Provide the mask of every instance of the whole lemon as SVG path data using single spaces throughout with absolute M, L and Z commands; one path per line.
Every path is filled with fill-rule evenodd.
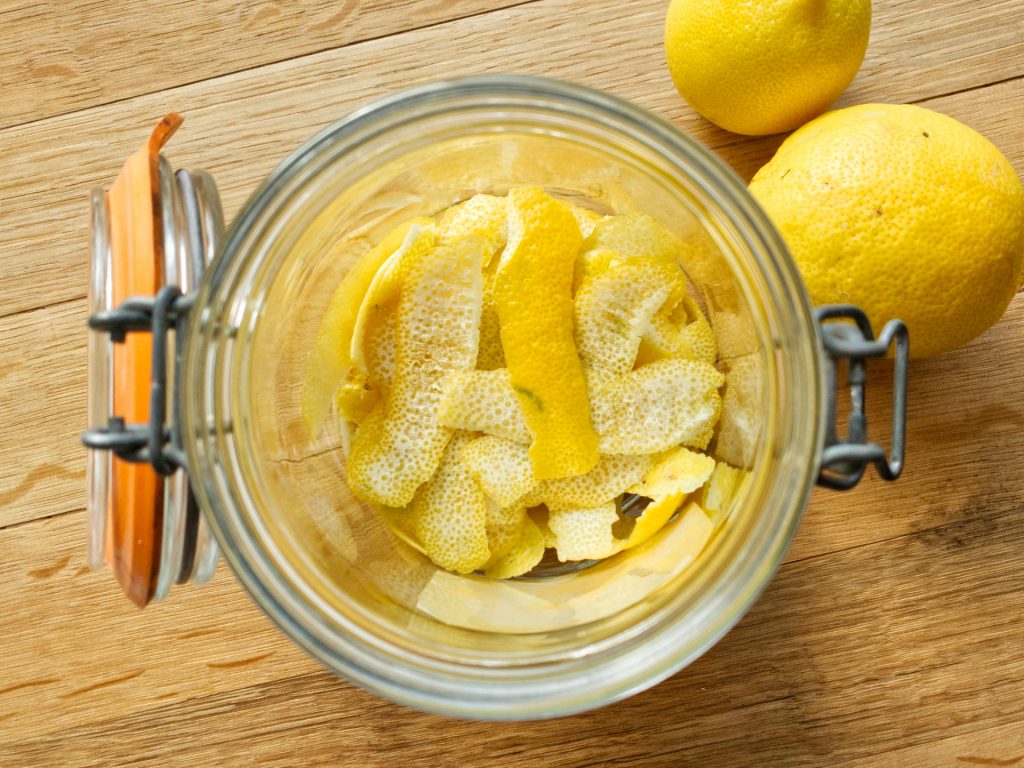
M 871 22 L 871 0 L 672 0 L 666 20 L 665 41 L 668 66 L 679 93 L 704 117 L 723 128 L 740 134 L 763 135 L 792 130 L 825 111 L 841 94 L 857 74 L 867 48 Z
M 866 311 L 875 329 L 894 317 L 906 321 L 910 332 L 912 357 L 928 357 L 967 343 L 999 320 L 1024 278 L 1024 190 L 1009 160 L 981 134 L 949 117 L 917 106 L 868 104 L 829 112 L 794 132 L 750 182 L 750 189 L 780 230 L 796 261 L 814 304 L 854 303 Z

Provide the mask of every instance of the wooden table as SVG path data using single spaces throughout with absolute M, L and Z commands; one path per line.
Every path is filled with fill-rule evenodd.
M 262 177 L 307 136 L 368 100 L 414 83 L 454 74 L 507 71 L 552 75 L 603 88 L 659 112 L 713 148 L 747 178 L 771 155 L 781 138 L 747 139 L 718 130 L 695 115 L 675 94 L 662 59 L 663 0 L 369 0 L 185 1 L 5 0 L 0 6 L 0 540 L 0 765 L 517 766 L 521 765 L 712 766 L 1024 766 L 1024 354 L 1024 299 L 1019 295 L 1000 324 L 964 350 L 912 366 L 908 472 L 893 486 L 870 479 L 848 495 L 817 492 L 791 552 L 761 601 L 725 639 L 686 671 L 629 701 L 571 719 L 529 724 L 455 722 L 388 704 L 327 674 L 270 625 L 224 568 L 209 587 L 178 589 L 169 601 L 139 613 L 119 592 L 109 573 L 91 573 L 85 564 L 84 453 L 77 438 L 85 423 L 85 300 L 88 252 L 87 189 L 111 182 L 121 163 L 165 112 L 175 108 L 188 118 L 169 151 L 177 167 L 204 167 L 217 176 L 229 218 Z M 841 103 L 914 102 L 962 119 L 990 137 L 1024 174 L 1024 0 L 876 0 L 872 40 L 863 69 Z M 885 383 L 873 391 L 875 427 L 884 438 Z

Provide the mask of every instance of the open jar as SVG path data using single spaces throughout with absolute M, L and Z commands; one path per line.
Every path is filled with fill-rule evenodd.
M 711 154 L 665 121 L 624 101 L 582 87 L 536 78 L 486 77 L 430 84 L 369 105 L 317 135 L 284 161 L 254 193 L 225 234 L 213 179 L 202 173 L 174 172 L 158 150 L 177 123 L 167 120 L 108 192 L 94 194 L 93 315 L 90 341 L 90 421 L 104 426 L 88 431 L 92 561 L 111 563 L 128 594 L 139 604 L 164 597 L 173 582 L 209 579 L 219 547 L 245 588 L 286 634 L 332 670 L 381 696 L 425 710 L 463 717 L 506 719 L 549 717 L 590 709 L 646 689 L 696 659 L 740 619 L 770 579 L 794 534 L 816 478 L 836 487 L 852 486 L 871 462 L 890 480 L 900 472 L 906 361 L 906 330 L 895 320 L 876 341 L 855 308 L 812 310 L 798 273 L 781 239 L 739 179 Z M 540 569 L 523 578 L 501 581 L 444 572 L 394 534 L 372 507 L 357 500 L 347 487 L 337 419 L 310 436 L 300 403 L 309 353 L 329 299 L 348 269 L 395 225 L 413 216 L 430 216 L 478 193 L 502 194 L 524 184 L 605 213 L 644 212 L 686 241 L 700 243 L 706 257 L 688 273 L 715 327 L 723 370 L 742 362 L 747 383 L 742 396 L 749 429 L 728 447 L 730 461 L 748 470 L 745 481 L 702 550 L 692 547 L 685 526 L 671 523 L 646 545 L 584 568 Z M 893 456 L 866 440 L 863 415 L 864 357 L 884 356 L 894 343 L 897 369 Z M 841 440 L 834 430 L 836 371 L 839 359 L 848 359 L 853 399 L 848 434 Z

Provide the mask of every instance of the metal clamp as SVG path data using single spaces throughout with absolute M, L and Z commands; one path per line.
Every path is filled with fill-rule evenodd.
M 816 314 L 826 355 L 827 401 L 827 431 L 817 483 L 825 487 L 841 490 L 850 489 L 860 481 L 869 463 L 874 464 L 879 475 L 885 480 L 894 480 L 901 474 L 904 459 L 909 335 L 905 324 L 899 320 L 891 320 L 886 324 L 876 340 L 867 317 L 861 309 L 851 305 L 833 305 L 817 308 Z M 895 344 L 893 394 L 893 427 L 890 454 L 876 443 L 867 440 L 867 423 L 865 408 L 866 358 L 885 357 Z M 846 437 L 840 437 L 836 430 L 837 371 L 841 360 L 847 360 L 851 405 Z
M 176 401 L 168 425 L 167 412 L 167 389 L 168 335 L 172 329 L 184 327 L 195 299 L 195 294 L 184 295 L 177 286 L 169 285 L 161 288 L 154 297 L 131 297 L 113 310 L 95 313 L 89 319 L 89 327 L 95 331 L 108 333 L 114 343 L 123 342 L 127 334 L 133 332 L 150 332 L 152 336 L 152 360 L 149 422 L 144 424 L 126 424 L 122 418 L 111 415 L 105 427 L 90 428 L 82 434 L 82 443 L 88 448 L 109 450 L 124 461 L 135 463 L 149 463 L 160 475 L 169 476 L 179 468 L 187 469 L 180 432 Z M 179 371 L 185 333 L 175 333 L 175 371 Z

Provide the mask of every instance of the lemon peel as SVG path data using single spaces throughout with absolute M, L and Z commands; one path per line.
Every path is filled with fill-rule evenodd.
M 350 357 L 355 368 L 364 375 L 369 376 L 370 372 L 366 357 L 365 337 L 369 328 L 384 329 L 388 323 L 384 318 L 395 313 L 403 284 L 413 266 L 419 262 L 425 252 L 434 246 L 436 239 L 436 227 L 429 219 L 426 223 L 414 222 L 409 228 L 402 243 L 382 264 L 373 278 L 360 305 L 352 333 L 350 345 Z M 378 337 L 375 347 L 382 350 L 387 348 Z
M 736 496 L 742 483 L 749 475 L 748 471 L 731 466 L 724 462 L 718 462 L 709 480 L 703 487 L 699 498 L 701 505 L 707 514 L 713 518 L 720 516 L 727 512 Z
M 655 463 L 655 458 L 649 455 L 635 456 L 623 456 L 601 455 L 598 464 L 590 471 L 582 475 L 572 477 L 547 480 L 540 484 L 538 491 L 545 504 L 552 508 L 596 507 L 619 496 L 628 488 L 643 478 Z
M 606 217 L 592 210 L 578 206 L 570 206 L 580 231 L 582 237 L 585 239 L 590 236 L 597 224 Z
M 676 264 L 684 249 L 682 240 L 669 231 L 652 217 L 643 213 L 630 213 L 619 215 L 608 216 L 595 223 L 592 231 L 583 243 L 583 251 L 607 251 L 619 253 L 623 259 L 640 258 L 649 258 Z
M 361 337 L 362 343 L 360 354 L 364 354 L 363 363 L 366 373 L 360 375 L 376 389 L 383 391 L 389 389 L 394 378 L 396 347 L 396 334 L 397 316 L 395 305 L 376 312 L 372 323 L 368 325 Z
M 507 202 L 505 198 L 484 194 L 478 194 L 444 212 L 439 225 L 439 242 L 455 242 L 467 238 L 480 238 L 484 244 L 484 292 L 477 369 L 490 370 L 506 366 L 500 341 L 498 317 L 494 299 L 494 285 L 496 265 L 492 258 L 505 244 L 507 237 Z
M 386 398 L 375 407 L 355 436 L 347 463 L 348 482 L 355 493 L 363 498 L 386 506 L 401 507 L 410 502 L 418 487 L 429 479 L 437 467 L 452 432 L 437 422 L 437 411 L 444 383 L 453 372 L 470 369 L 475 365 L 482 297 L 481 244 L 474 239 L 432 248 L 411 265 L 397 307 L 395 378 Z
M 733 465 L 746 468 L 752 466 L 760 425 L 762 381 L 763 374 L 760 356 L 753 354 L 737 358 L 728 362 L 725 377 L 725 391 L 722 400 L 718 431 L 714 452 L 717 457 Z
M 526 517 L 523 522 L 520 538 L 516 545 L 508 552 L 496 561 L 488 565 L 484 572 L 486 576 L 497 579 L 511 578 L 525 574 L 532 570 L 543 558 L 545 550 L 545 536 L 532 519 Z
M 493 370 L 506 367 L 506 362 L 500 336 L 500 324 L 494 296 L 494 289 L 496 277 L 496 262 L 492 262 L 491 266 L 484 271 L 484 288 L 480 340 L 477 363 L 477 368 L 481 370 Z
M 598 461 L 597 437 L 590 422 L 586 384 L 574 341 L 572 287 L 574 265 L 582 238 L 571 209 L 534 186 L 512 189 L 508 195 L 508 240 L 499 262 L 494 291 L 500 326 L 500 334 L 510 379 L 532 437 L 530 456 L 537 479 L 581 474 L 592 468 Z
M 372 409 L 380 400 L 380 391 L 371 386 L 364 376 L 356 374 L 340 385 L 335 392 L 335 404 L 338 412 L 344 420 L 356 423 L 362 422 L 369 414 Z
M 620 544 L 614 537 L 612 530 L 619 517 L 615 502 L 611 501 L 594 507 L 579 507 L 550 510 L 547 524 L 554 537 L 556 554 L 561 562 L 585 560 L 594 560 L 606 558 L 618 551 Z
M 618 541 L 616 552 L 636 547 L 648 540 L 663 528 L 680 507 L 686 496 L 682 493 L 670 493 L 654 499 L 643 511 L 640 517 L 636 519 L 631 531 L 626 538 Z
M 362 301 L 380 267 L 402 244 L 411 228 L 429 223 L 430 219 L 413 219 L 397 226 L 355 264 L 335 290 L 324 314 L 307 360 L 300 402 L 302 417 L 311 437 L 319 431 L 330 407 L 335 389 L 344 380 L 351 365 L 350 348 L 351 338 Z
M 626 492 L 654 499 L 674 494 L 686 495 L 702 487 L 715 470 L 716 462 L 712 457 L 682 447 L 678 447 L 661 456 L 657 461 L 643 476 L 641 480 L 628 488 Z
M 637 258 L 616 264 L 585 279 L 576 294 L 575 305 L 576 338 L 580 357 L 587 368 L 614 375 L 627 373 L 634 367 L 641 339 L 655 314 L 663 307 L 674 308 L 686 293 L 685 277 L 678 266 L 651 258 Z
M 654 315 L 642 335 L 636 359 L 637 367 L 666 357 L 680 357 L 714 363 L 718 355 L 718 346 L 714 331 L 704 314 L 692 297 L 685 295 L 673 311 L 661 310 Z
M 489 499 L 487 505 L 485 524 L 488 546 L 490 557 L 483 567 L 485 571 L 493 566 L 515 548 L 519 543 L 526 518 L 526 511 L 524 506 L 518 505 L 503 507 Z
M 462 456 L 467 466 L 477 479 L 486 494 L 493 502 L 502 507 L 508 507 L 520 501 L 536 484 L 526 445 L 490 435 L 485 435 L 469 442 L 462 448 Z
M 495 253 L 505 244 L 507 233 L 507 204 L 505 198 L 484 194 L 477 194 L 465 201 L 447 209 L 441 217 L 438 241 L 442 243 L 451 243 L 470 238 L 482 239 L 484 246 L 484 256 L 483 265 L 486 269 Z
M 671 358 L 657 361 L 619 377 L 595 375 L 590 377 L 591 406 L 592 419 L 599 436 L 601 452 L 609 454 L 644 454 L 657 453 L 679 445 L 694 446 L 706 438 L 721 407 L 721 398 L 718 391 L 725 379 L 724 375 L 708 363 L 678 358 Z
M 550 515 L 548 508 L 544 506 L 534 506 L 528 505 L 527 515 L 542 533 L 546 548 L 553 549 L 556 547 L 556 537 L 549 527 L 548 522 Z
M 437 413 L 439 422 L 443 425 L 451 428 L 479 432 L 526 444 L 530 442 L 531 436 L 521 407 L 512 385 L 507 367 L 488 371 L 463 371 L 454 373 L 446 380 Z
M 470 438 L 458 434 L 449 443 L 432 478 L 417 490 L 408 508 L 408 514 L 417 538 L 429 558 L 440 567 L 459 573 L 470 573 L 484 565 L 491 557 L 487 534 L 487 499 L 475 478 L 462 461 L 461 448 Z
M 655 501 L 645 509 L 627 538 L 621 545 L 622 550 L 635 548 L 648 541 L 663 528 L 679 509 L 685 498 L 682 494 L 672 494 Z M 691 536 L 701 544 L 695 551 L 701 550 L 713 531 L 713 525 L 710 519 L 696 502 L 689 502 L 681 512 L 674 526 L 692 529 Z

